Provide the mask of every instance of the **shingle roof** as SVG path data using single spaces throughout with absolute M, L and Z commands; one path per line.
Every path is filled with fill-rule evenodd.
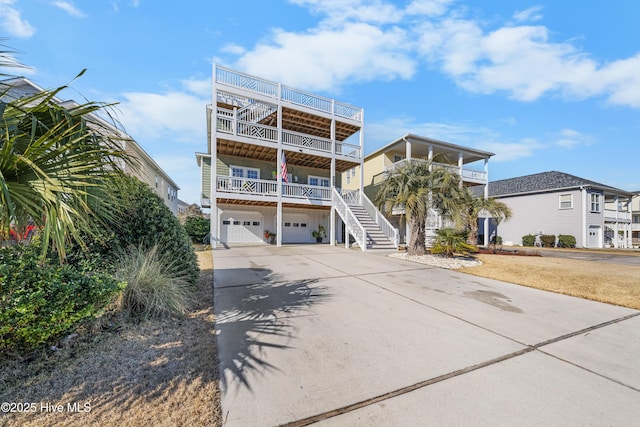
M 565 173 L 556 171 L 549 171 L 535 174 L 495 181 L 489 183 L 489 196 L 494 197 L 551 191 L 556 190 L 574 189 L 584 187 L 598 189 L 613 193 L 630 197 L 632 193 L 593 181 Z M 482 192 L 481 188 L 473 189 L 474 193 Z

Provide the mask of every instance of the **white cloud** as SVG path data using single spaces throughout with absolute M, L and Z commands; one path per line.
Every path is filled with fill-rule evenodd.
M 273 35 L 271 43 L 260 44 L 237 60 L 236 66 L 250 73 L 283 82 L 289 85 L 305 88 L 309 90 L 329 90 L 336 91 L 339 86 L 347 81 L 352 82 L 359 82 L 375 80 L 409 79 L 415 71 L 416 63 L 406 46 L 408 42 L 405 32 L 398 27 L 385 30 L 369 24 L 357 23 L 344 26 L 339 29 L 315 29 L 306 33 L 294 33 L 277 30 Z
M 186 79 L 181 82 L 184 88 L 190 92 L 202 98 L 203 97 L 211 94 L 212 86 L 212 82 L 210 77 L 206 79 Z
M 311 90 L 325 90 L 337 93 L 342 85 L 348 83 L 411 78 L 422 63 L 429 70 L 438 69 L 466 91 L 483 94 L 503 94 L 514 100 L 530 102 L 546 96 L 555 96 L 571 100 L 603 96 L 611 104 L 640 108 L 640 54 L 603 63 L 596 60 L 569 40 L 552 40 L 556 32 L 543 25 L 525 24 L 542 21 L 541 6 L 535 6 L 514 13 L 511 22 L 497 23 L 494 18 L 490 23 L 468 17 L 468 10 L 464 5 L 456 6 L 455 0 L 414 0 L 402 6 L 385 0 L 289 0 L 294 4 L 307 8 L 319 17 L 317 24 L 305 31 L 295 33 L 276 28 L 254 47 L 240 46 L 234 43 L 224 45 L 220 52 L 236 58 L 225 62 L 250 73 Z
M 57 0 L 53 2 L 53 5 L 59 8 L 67 13 L 71 16 L 78 18 L 86 18 L 87 15 L 68 1 Z
M 593 144 L 593 139 L 590 135 L 585 135 L 575 130 L 566 128 L 561 130 L 555 135 L 556 139 L 555 144 L 563 148 L 567 149 L 571 149 L 578 146 L 588 146 Z
M 514 13 L 513 18 L 518 22 L 529 22 L 538 21 L 542 19 L 543 15 L 539 13 L 543 6 L 535 6 L 524 10 Z
M 205 120 L 206 116 L 206 104 L 211 102 L 206 97 L 198 96 L 183 92 L 174 91 L 162 94 L 155 93 L 133 92 L 123 93 L 124 100 L 117 107 L 121 114 L 120 119 L 128 134 L 138 141 L 154 140 L 156 139 L 171 140 L 178 143 L 200 146 L 206 142 Z
M 526 138 L 516 142 L 489 142 L 483 145 L 487 151 L 496 153 L 496 156 L 491 158 L 491 162 L 507 162 L 534 156 L 536 151 L 547 147 L 533 138 Z
M 30 38 L 37 30 L 25 19 L 23 19 L 19 10 L 13 6 L 15 2 L 14 0 L 0 0 L 0 28 L 8 33 L 8 35 L 14 36 L 20 38 Z

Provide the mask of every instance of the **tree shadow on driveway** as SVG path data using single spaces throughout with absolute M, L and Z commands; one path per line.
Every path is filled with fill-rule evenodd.
M 222 390 L 228 390 L 231 383 L 237 381 L 251 391 L 250 375 L 263 375 L 268 372 L 282 370 L 268 361 L 267 351 L 272 349 L 285 350 L 292 348 L 290 344 L 296 337 L 297 332 L 290 319 L 304 314 L 314 306 L 327 300 L 330 296 L 325 287 L 315 286 L 319 279 L 309 279 L 286 281 L 266 268 L 262 270 L 260 283 L 224 287 L 217 283 L 214 286 L 214 301 L 220 380 Z M 247 274 L 250 269 L 232 269 L 224 271 L 225 277 Z

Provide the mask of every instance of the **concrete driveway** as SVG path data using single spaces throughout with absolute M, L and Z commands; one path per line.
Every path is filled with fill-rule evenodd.
M 383 252 L 363 252 L 324 245 L 299 245 L 279 248 L 271 246 L 242 247 L 214 250 L 214 302 L 223 414 L 226 426 L 318 425 L 323 426 L 532 426 L 637 425 L 640 415 L 640 312 L 619 307 L 541 291 L 390 258 Z

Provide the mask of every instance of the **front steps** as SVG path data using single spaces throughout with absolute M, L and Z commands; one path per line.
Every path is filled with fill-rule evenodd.
M 395 249 L 394 243 L 383 233 L 381 229 L 371 217 L 362 205 L 353 204 L 349 204 L 349 208 L 353 213 L 365 229 L 367 236 L 367 249 Z

